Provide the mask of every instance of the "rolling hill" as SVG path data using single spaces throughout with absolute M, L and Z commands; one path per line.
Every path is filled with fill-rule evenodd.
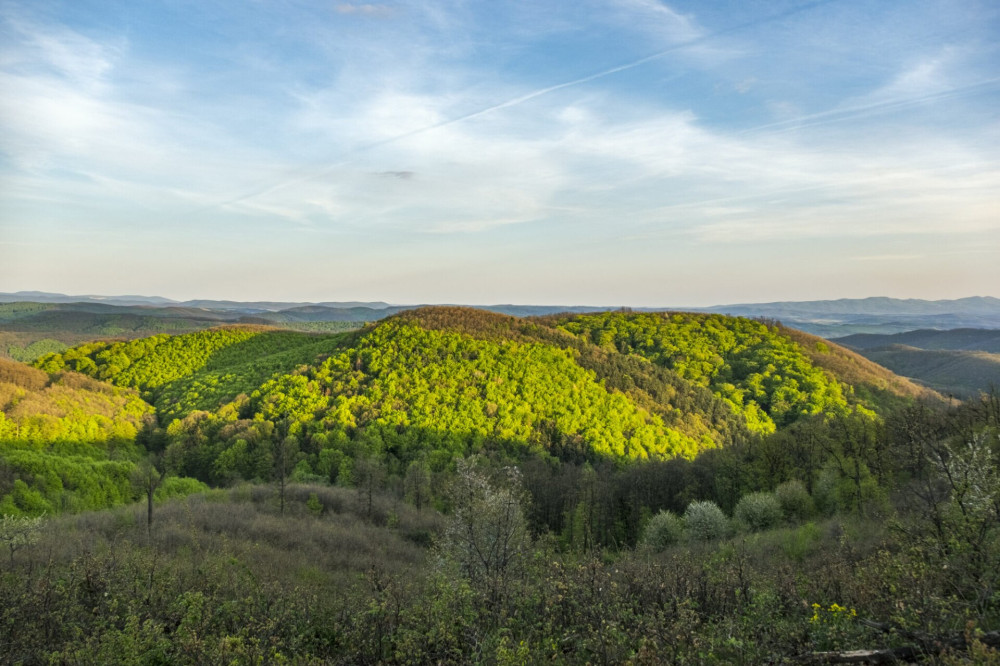
M 315 334 L 255 326 L 227 326 L 178 335 L 163 334 L 131 341 L 93 342 L 37 359 L 36 366 L 50 376 L 79 373 L 140 395 L 156 415 L 160 430 L 148 442 L 173 472 L 214 484 L 269 478 L 277 455 L 292 451 L 295 478 L 347 482 L 372 460 L 396 476 L 420 460 L 434 473 L 444 472 L 460 457 L 479 452 L 516 461 L 527 456 L 583 462 L 684 458 L 778 430 L 817 415 L 871 414 L 931 394 L 843 349 L 808 335 L 746 319 L 695 313 L 592 313 L 526 319 L 467 308 L 434 307 L 402 312 L 355 332 Z
M 856 350 L 873 349 L 901 345 L 927 350 L 978 351 L 1000 353 L 1000 330 L 968 328 L 945 330 L 932 330 L 924 329 L 889 335 L 858 334 L 835 339 L 837 343 Z
M 267 301 L 245 302 L 203 299 L 179 302 L 160 297 L 130 296 L 71 296 L 41 292 L 0 293 L 0 356 L 30 362 L 42 354 L 91 340 L 114 338 L 132 339 L 162 333 L 189 333 L 222 324 L 257 324 L 311 332 L 338 332 L 362 326 L 416 307 L 375 302 L 334 302 L 306 303 Z M 831 338 L 857 333 L 894 333 L 926 328 L 976 327 L 986 329 L 1000 329 L 1000 300 L 986 296 L 946 301 L 929 301 L 878 298 L 748 304 L 691 309 L 696 311 L 781 321 L 799 330 Z M 482 310 L 521 317 L 541 317 L 562 313 L 593 314 L 609 308 L 584 306 L 498 304 L 470 306 Z M 635 308 L 636 312 L 655 312 L 656 308 Z
M 964 399 L 1000 387 L 1000 331 L 964 328 L 951 330 L 917 330 L 891 335 L 860 334 L 841 338 L 837 341 L 896 373 L 913 379 L 944 394 Z
M 37 514 L 100 508 L 131 501 L 135 495 L 129 477 L 145 450 L 135 441 L 141 431 L 155 422 L 154 409 L 133 390 L 114 386 L 71 371 L 49 373 L 0 358 L 0 515 Z M 197 482 L 175 478 L 161 488 L 161 496 L 204 487 Z
M 1000 354 L 976 351 L 929 350 L 901 345 L 892 345 L 861 350 L 866 357 L 902 376 L 909 377 L 943 394 L 965 399 L 1000 387 Z

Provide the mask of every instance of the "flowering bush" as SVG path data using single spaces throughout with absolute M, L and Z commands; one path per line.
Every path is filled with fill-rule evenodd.
M 811 637 L 817 649 L 836 649 L 846 646 L 850 638 L 861 630 L 861 626 L 857 621 L 857 610 L 834 603 L 827 607 L 814 602 L 811 606 L 813 613 L 809 619 Z

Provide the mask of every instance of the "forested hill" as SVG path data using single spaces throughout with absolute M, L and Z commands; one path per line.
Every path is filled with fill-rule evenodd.
M 935 394 L 880 367 L 853 352 L 815 336 L 775 324 L 743 318 L 695 313 L 611 313 L 546 317 L 540 321 L 606 349 L 629 355 L 638 355 L 698 385 L 708 388 L 745 419 L 751 430 L 768 433 L 808 415 L 842 413 L 852 407 L 879 412 L 918 398 L 939 399 Z
M 160 429 L 153 445 L 163 449 L 173 470 L 213 483 L 267 477 L 275 440 L 292 445 L 300 477 L 348 478 L 357 460 L 377 459 L 396 472 L 418 459 L 441 471 L 456 457 L 480 450 L 515 459 L 530 452 L 576 460 L 686 457 L 757 433 L 766 434 L 810 415 L 878 411 L 882 399 L 907 400 L 920 391 L 902 380 L 882 381 L 880 392 L 858 391 L 836 377 L 854 358 L 853 353 L 752 320 L 705 314 L 604 313 L 525 319 L 466 308 L 434 307 L 405 312 L 353 333 L 318 335 L 256 327 L 224 327 L 182 335 L 161 335 L 126 342 L 92 343 L 40 358 L 35 365 L 50 374 L 70 370 L 135 390 L 155 409 Z M 849 378 L 862 384 L 872 378 L 855 373 Z
M 130 476 L 144 452 L 136 440 L 139 433 L 155 424 L 154 409 L 133 390 L 117 387 L 68 370 L 51 374 L 14 362 L 0 359 L 0 515 L 38 514 L 102 508 L 134 499 Z M 204 487 L 193 480 L 173 478 L 160 489 L 160 496 Z

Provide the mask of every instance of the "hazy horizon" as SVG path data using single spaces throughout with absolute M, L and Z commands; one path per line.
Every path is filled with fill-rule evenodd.
M 471 3 L 452 1 L 199 3 L 184 1 L 0 1 L 0 291 L 35 290 L 78 294 L 147 293 L 179 300 L 334 301 L 683 307 L 882 296 L 934 300 L 968 297 L 1000 283 L 1000 5 L 973 1 L 747 3 L 639 0 Z
M 207 296 L 182 299 L 158 294 L 119 293 L 113 294 L 63 292 L 46 292 L 39 290 L 21 290 L 13 292 L 0 292 L 11 295 L 37 293 L 46 295 L 110 300 L 119 299 L 164 299 L 166 306 L 196 301 L 230 302 L 239 303 L 277 303 L 299 305 L 330 303 L 374 303 L 386 305 L 390 307 L 449 306 L 499 306 L 506 305 L 530 307 L 553 307 L 558 306 L 596 308 L 610 308 L 633 307 L 647 309 L 674 309 L 695 308 L 700 309 L 716 307 L 824 302 L 843 300 L 849 301 L 878 299 L 909 300 L 925 302 L 949 301 L 982 298 L 1000 300 L 1000 298 L 985 294 L 977 294 L 950 299 L 925 299 L 917 298 L 899 299 L 883 296 L 872 296 L 857 298 L 819 299 L 805 299 L 793 301 L 768 301 L 713 303 L 702 304 L 682 303 L 643 304 L 631 303 L 545 302 L 517 302 L 513 301 L 467 302 L 420 301 L 410 302 L 396 302 L 383 299 L 319 299 L 310 301 L 299 299 L 235 299 Z

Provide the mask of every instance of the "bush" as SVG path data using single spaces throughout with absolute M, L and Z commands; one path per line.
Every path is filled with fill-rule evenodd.
M 743 496 L 737 504 L 734 510 L 734 517 L 740 525 L 753 532 L 767 530 L 778 524 L 782 518 L 782 508 L 777 497 L 773 493 L 763 492 L 757 492 Z
M 798 521 L 810 518 L 815 512 L 815 505 L 812 498 L 801 481 L 797 480 L 791 480 L 778 486 L 774 492 L 781 507 L 782 513 L 787 520 Z
M 670 546 L 678 543 L 683 535 L 684 524 L 681 518 L 669 511 L 659 511 L 649 522 L 646 526 L 641 540 L 641 544 L 655 552 L 661 552 Z
M 728 521 L 724 513 L 713 501 L 695 501 L 688 505 L 683 518 L 686 530 L 692 539 L 700 541 L 707 541 L 719 539 L 726 535 L 728 525 Z
M 161 501 L 174 497 L 179 497 L 201 492 L 205 492 L 209 489 L 207 485 L 202 482 L 192 478 L 186 477 L 166 477 L 155 491 L 154 496 L 157 501 Z

